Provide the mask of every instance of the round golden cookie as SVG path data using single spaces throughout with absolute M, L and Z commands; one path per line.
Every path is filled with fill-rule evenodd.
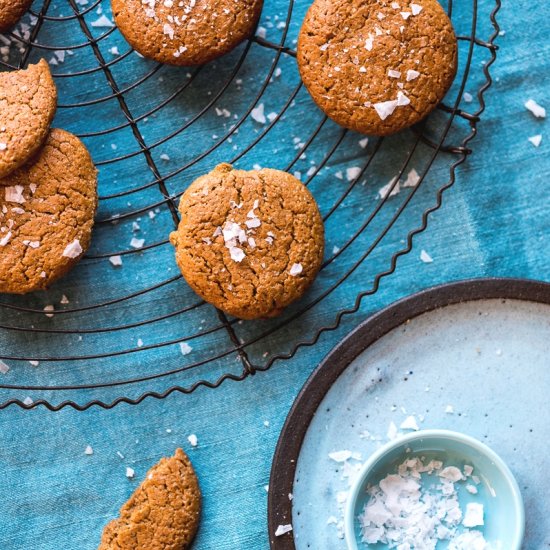
M 121 509 L 119 517 L 106 525 L 98 550 L 184 550 L 189 548 L 199 526 L 201 503 L 201 496 L 198 480 L 188 457 L 181 449 L 177 449 L 174 457 L 162 458 L 147 474 L 145 479 Z
M 40 153 L 28 163 L 0 181 L 0 293 L 22 294 L 46 288 L 72 268 L 88 248 L 97 204 L 96 178 L 97 173 L 88 151 L 78 138 L 64 130 L 52 129 Z
M 197 294 L 216 307 L 243 320 L 277 316 L 289 304 L 302 296 L 315 277 L 321 265 L 324 248 L 324 231 L 322 219 L 314 198 L 301 182 L 288 173 L 270 169 L 252 171 L 234 170 L 230 164 L 221 164 L 208 174 L 198 178 L 182 196 L 180 204 L 181 221 L 177 230 L 169 237 L 176 250 L 176 260 L 185 279 Z
M 40 147 L 46 138 L 57 108 L 57 91 L 47 63 L 42 59 L 37 65 L 31 65 L 25 70 L 0 73 L 0 178 L 6 176 L 29 160 Z
M 112 8 L 114 19 L 120 31 L 133 48 L 145 57 L 164 63 L 184 66 L 204 64 L 230 51 L 252 33 L 260 16 L 264 0 L 112 0 Z
M 300 32 L 298 44 L 298 64 L 302 79 L 317 105 L 332 119 L 343 126 L 362 133 L 377 135 L 389 135 L 418 122 L 434 109 L 449 89 L 457 71 L 457 43 L 451 22 L 437 0 L 394 1 L 360 0 L 315 0 L 307 14 Z
M 0 32 L 5 32 L 15 25 L 28 9 L 32 3 L 32 0 L 0 0 Z

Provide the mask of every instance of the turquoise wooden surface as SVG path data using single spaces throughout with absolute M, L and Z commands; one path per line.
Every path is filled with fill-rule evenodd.
M 379 292 L 365 301 L 356 314 L 345 318 L 338 330 L 323 334 L 316 347 L 301 349 L 291 361 L 275 363 L 272 369 L 239 383 L 228 382 L 216 390 L 200 389 L 190 396 L 172 395 L 163 401 L 148 399 L 136 407 L 122 405 L 108 412 L 94 408 L 83 413 L 67 409 L 54 414 L 41 409 L 26 412 L 12 406 L 0 414 L 0 462 L 4 474 L 0 489 L 0 539 L 2 548 L 95 549 L 103 526 L 115 513 L 137 484 L 125 477 L 126 465 L 135 469 L 137 479 L 159 458 L 180 445 L 189 452 L 199 474 L 204 495 L 204 513 L 196 549 L 267 548 L 265 485 L 268 481 L 271 459 L 280 429 L 289 408 L 302 383 L 326 352 L 347 332 L 373 311 L 403 296 L 437 283 L 464 278 L 499 275 L 550 280 L 548 175 L 550 171 L 547 119 L 535 119 L 523 105 L 531 97 L 548 109 L 549 68 L 548 19 L 543 17 L 546 1 L 504 3 L 504 5 L 497 19 L 506 33 L 497 40 L 500 50 L 492 72 L 496 80 L 486 95 L 487 105 L 473 146 L 474 154 L 460 167 L 456 184 L 445 196 L 444 206 L 430 218 L 428 230 L 416 239 L 412 253 L 400 259 L 396 273 L 383 280 Z M 123 123 L 117 111 L 91 106 L 82 132 L 93 131 L 109 116 L 113 125 Z M 100 296 L 112 288 L 97 284 L 96 262 L 79 270 L 78 276 L 90 284 L 89 293 Z M 94 142 L 94 157 L 97 162 L 110 158 L 111 138 Z M 139 260 L 128 260 L 126 267 L 135 267 L 136 277 L 129 285 L 142 287 L 150 273 L 142 273 Z M 82 122 L 70 118 L 70 110 L 59 113 L 57 124 L 76 130 Z M 162 238 L 165 232 L 163 211 L 157 225 L 148 227 L 148 239 Z M 119 153 L 131 152 L 135 146 L 124 132 L 116 138 Z M 143 124 L 146 139 L 157 140 L 167 129 Z M 135 94 L 130 100 L 134 109 L 145 109 L 152 96 Z M 333 317 L 328 309 L 309 319 L 310 324 L 327 322 Z M 340 298 L 352 303 L 357 290 L 350 284 Z M 139 172 L 118 175 L 121 185 L 130 185 Z M 115 200 L 102 215 L 116 213 L 126 205 Z M 425 249 L 435 261 L 429 264 L 419 261 L 420 251 Z M 154 257 L 157 263 L 171 256 L 167 246 Z M 266 14 L 279 12 L 281 3 L 266 3 Z M 536 149 L 527 138 L 542 133 L 542 144 Z M 193 432 L 200 443 L 193 450 L 186 439 Z M 297 104 L 312 109 L 305 94 Z M 20 351 L 26 342 L 19 340 L 10 343 Z M 93 456 L 83 454 L 87 444 L 94 448 Z M 493 3 L 483 0 L 478 4 L 486 10 Z M 100 190 L 107 192 L 108 181 L 101 181 Z M 9 342 L 2 341 L 2 349 L 10 353 Z M 177 158 L 178 149 L 167 151 L 171 158 Z M 218 130 L 215 118 L 208 136 Z M 298 11 L 305 8 L 308 2 L 298 2 Z M 93 348 L 94 341 L 85 343 L 85 349 Z M 266 161 L 249 157 L 248 163 Z M 182 333 L 173 327 L 175 339 Z M 79 297 L 71 281 L 69 288 Z M 98 243 L 108 242 L 100 236 Z

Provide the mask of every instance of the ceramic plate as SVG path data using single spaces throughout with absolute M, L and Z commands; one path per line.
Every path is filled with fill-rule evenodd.
M 526 507 L 526 550 L 550 546 L 550 478 L 548 474 L 550 426 L 548 419 L 550 386 L 550 284 L 508 279 L 488 279 L 454 283 L 425 291 L 396 303 L 370 318 L 347 337 L 332 351 L 304 385 L 289 414 L 280 437 L 273 462 L 269 493 L 269 525 L 271 548 L 278 550 L 346 550 L 343 534 L 343 512 L 351 478 L 368 456 L 398 432 L 405 433 L 413 418 L 420 429 L 442 428 L 463 432 L 485 442 L 504 459 L 518 480 Z M 329 452 L 350 450 L 356 458 L 340 464 L 329 457 Z M 291 524 L 294 530 L 282 536 L 274 536 L 278 526 Z

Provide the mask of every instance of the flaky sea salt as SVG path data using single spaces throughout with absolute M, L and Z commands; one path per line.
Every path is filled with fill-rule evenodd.
M 433 258 L 424 250 L 421 250 L 420 256 L 420 260 L 425 263 L 431 263 L 433 262 Z
M 196 435 L 194 434 L 190 434 L 187 439 L 192 447 L 196 447 L 198 444 L 198 439 Z
M 93 455 L 93 451 L 94 452 L 92 447 L 88 445 L 85 449 L 84 452 L 84 454 L 89 455 Z
M 524 105 L 535 117 L 540 118 L 545 118 L 546 116 L 546 112 L 545 108 L 541 106 L 536 102 L 532 99 L 529 99 Z
M 251 117 L 257 122 L 261 124 L 265 124 L 267 120 L 265 114 L 264 109 L 264 105 L 265 104 L 261 103 L 251 111 Z
M 291 524 L 287 524 L 285 525 L 279 525 L 276 530 L 275 532 L 275 536 L 279 537 L 293 530 L 293 528 Z
M 2 374 L 6 374 L 9 372 L 10 368 L 4 361 L 0 360 L 0 373 Z
M 126 467 L 126 474 L 125 474 L 127 478 L 132 479 L 135 475 L 135 471 L 130 467 Z
M 376 103 L 373 105 L 377 113 L 381 120 L 384 120 L 393 114 L 398 105 L 397 100 L 391 100 L 389 101 Z
M 289 274 L 292 276 L 296 276 L 302 273 L 303 269 L 303 268 L 302 264 L 298 263 L 294 263 L 291 267 L 289 271 Z
M 348 460 L 352 457 L 352 452 L 348 450 L 342 450 L 340 451 L 336 451 L 328 454 L 329 458 L 334 461 L 339 463 L 344 462 Z
M 533 146 L 538 147 L 539 147 L 542 140 L 542 135 L 540 134 L 528 138 L 528 140 Z
M 183 355 L 187 355 L 192 352 L 192 347 L 188 344 L 185 342 L 180 342 L 179 347 L 180 345 L 180 350 L 182 354 Z
M 407 82 L 412 81 L 416 79 L 420 76 L 420 73 L 418 71 L 414 70 L 407 70 L 406 76 L 406 80 Z
M 78 257 L 82 254 L 83 250 L 79 240 L 75 239 L 74 241 L 67 245 L 62 254 L 63 257 L 67 257 L 73 259 Z
M 360 167 L 354 166 L 355 167 L 350 167 L 346 169 L 346 180 L 350 182 L 356 179 L 360 176 L 362 170 Z
M 113 266 L 117 267 L 122 266 L 122 259 L 120 255 L 115 255 L 117 256 L 113 256 L 109 257 L 109 261 Z

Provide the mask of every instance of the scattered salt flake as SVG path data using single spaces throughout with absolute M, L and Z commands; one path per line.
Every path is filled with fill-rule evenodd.
M 257 122 L 261 124 L 265 124 L 267 119 L 266 118 L 264 110 L 264 105 L 265 104 L 261 103 L 256 108 L 252 109 L 251 114 L 252 118 Z
M 399 106 L 403 106 L 407 105 L 411 103 L 410 99 L 401 91 L 397 91 L 397 105 Z
M 528 138 L 528 141 L 534 145 L 535 147 L 539 147 L 540 144 L 542 140 L 542 135 L 540 134 Z
M 14 186 L 9 186 L 5 187 L 5 200 L 8 202 L 13 202 L 21 204 L 25 203 L 26 201 L 23 195 L 24 187 L 19 185 Z
M 346 491 L 338 491 L 336 497 L 337 502 L 340 504 L 342 504 L 346 502 L 348 497 L 348 492 Z
M 113 266 L 117 267 L 122 266 L 122 259 L 120 255 L 115 255 L 117 256 L 113 256 L 109 257 L 109 261 Z
M 355 166 L 356 167 L 350 167 L 346 169 L 346 177 L 347 181 L 351 182 L 359 177 L 362 171 L 363 170 L 359 167 Z
M 369 51 L 371 51 L 373 49 L 373 45 L 374 37 L 372 34 L 369 34 L 369 36 L 365 41 L 365 48 Z
M 452 414 L 454 413 L 454 409 L 452 405 L 447 405 L 445 409 L 445 413 L 448 414 Z
M 120 451 L 116 451 L 116 453 L 122 461 L 123 459 L 124 461 L 124 456 Z
M 473 485 L 469 484 L 467 486 L 466 484 L 466 489 L 469 493 L 473 494 L 477 494 L 478 493 L 478 489 Z
M 169 155 L 165 153 L 163 153 L 160 155 L 160 159 L 164 161 L 169 161 L 170 159 Z
M 83 250 L 79 241 L 80 240 L 76 239 L 66 246 L 63 252 L 62 256 L 74 259 L 78 257 L 82 254 Z
M 395 177 L 394 179 L 387 184 L 382 187 L 378 190 L 378 199 L 384 199 L 389 196 L 390 197 L 397 195 L 400 191 L 400 181 L 396 181 Z
M 410 6 L 411 11 L 413 16 L 415 16 L 419 14 L 422 10 L 423 9 L 422 6 L 419 5 L 414 3 L 411 3 Z
M 0 239 L 0 246 L 6 246 L 10 240 L 12 236 L 12 232 L 10 231 L 8 231 L 8 233 Z
M 392 421 L 391 421 L 389 425 L 387 433 L 387 437 L 389 440 L 393 440 L 397 437 L 398 431 L 396 424 Z
M 397 79 L 401 77 L 401 72 L 396 70 L 390 69 L 388 71 L 388 76 L 391 78 L 395 78 Z
M 269 491 L 269 485 L 264 485 L 264 489 L 267 494 Z
M 490 550 L 491 546 L 485 539 L 480 531 L 475 530 L 465 531 L 449 542 L 448 550 Z
M 136 249 L 140 249 L 144 246 L 145 240 L 146 239 L 141 239 L 134 237 L 133 237 L 130 242 L 130 246 Z
M 456 467 L 452 466 L 448 466 L 439 472 L 438 476 L 444 479 L 448 479 L 454 483 L 463 479 L 463 475 L 461 471 Z
M 242 262 L 246 255 L 245 254 L 243 250 L 235 246 L 231 246 L 229 249 L 231 259 L 234 261 L 239 263 Z
M 470 103 L 473 101 L 473 97 L 470 93 L 466 92 L 463 93 L 463 98 L 466 103 Z
M 403 188 L 415 187 L 417 186 L 420 180 L 420 176 L 414 168 L 412 168 L 409 172 L 407 176 L 407 179 L 402 184 Z
M 328 526 L 329 525 L 333 524 L 336 525 L 338 523 L 338 519 L 334 516 L 329 516 L 329 517 L 326 522 Z
M 188 344 L 185 342 L 180 342 L 179 344 L 182 355 L 187 355 L 192 352 L 192 347 Z
M 466 527 L 473 527 L 480 526 L 484 525 L 484 506 L 480 503 L 468 503 L 466 506 L 466 510 L 462 524 Z
M 407 70 L 406 76 L 406 80 L 407 82 L 412 81 L 416 79 L 420 76 L 420 72 L 410 69 L 412 70 Z
M 529 99 L 524 105 L 535 117 L 540 118 L 545 118 L 546 116 L 546 110 L 532 99 Z
M 140 338 L 138 338 L 136 344 L 138 348 L 141 348 L 143 345 L 144 344 L 142 339 Z
M 275 536 L 278 537 L 283 535 L 293 530 L 293 528 L 291 524 L 288 524 L 284 525 L 279 525 L 276 530 L 275 532 Z
M 120 53 L 117 46 L 114 46 L 109 49 L 109 53 L 112 55 L 120 55 Z
M 401 15 L 404 20 L 406 20 L 411 16 L 411 12 L 400 12 Z
M 61 304 L 65 305 L 70 303 L 68 297 L 64 295 L 62 295 L 62 297 L 60 301 L 60 305 Z
M 265 27 L 259 26 L 257 29 L 256 35 L 260 38 L 265 39 L 267 35 L 267 30 Z
M 135 471 L 130 467 L 126 467 L 126 477 L 130 479 L 134 478 L 135 474 Z
M 84 452 L 84 454 L 88 455 L 92 455 L 93 453 L 94 452 L 92 447 L 88 445 L 85 449 Z
M 109 28 L 114 27 L 114 24 L 107 16 L 103 15 L 94 21 L 90 23 L 92 27 L 101 28 Z
M 373 105 L 377 113 L 381 120 L 385 120 L 387 118 L 392 115 L 398 105 L 397 100 L 391 100 L 389 101 L 376 103 Z
M 31 366 L 35 367 L 39 365 L 39 361 L 31 360 L 29 362 Z
M 418 425 L 414 416 L 411 415 L 406 418 L 400 425 L 400 429 L 407 430 L 413 430 L 418 431 L 419 429 Z
M 28 396 L 23 400 L 23 404 L 29 406 L 33 404 L 34 402 L 30 396 Z
M 474 470 L 474 468 L 470 465 L 464 465 L 463 470 L 465 476 L 467 477 L 471 476 Z
M 420 256 L 420 260 L 425 263 L 431 263 L 433 262 L 433 258 L 424 250 L 421 250 Z
M 296 276 L 303 272 L 303 268 L 302 264 L 298 263 L 294 263 L 291 267 L 289 271 L 289 274 L 292 276 Z
M 54 316 L 53 313 L 48 313 L 54 311 L 54 306 L 52 305 L 46 305 L 43 309 L 44 312 L 46 312 L 45 315 L 50 318 Z
M 0 373 L 3 374 L 7 374 L 10 369 L 10 368 L 4 361 L 0 360 Z
M 194 434 L 190 434 L 187 438 L 189 442 L 192 447 L 196 447 L 198 444 L 198 439 L 196 435 Z
M 328 454 L 328 455 L 330 459 L 340 463 L 344 462 L 348 460 L 352 457 L 352 452 L 348 450 L 343 450 L 341 451 L 336 451 Z
M 367 137 L 362 139 L 358 142 L 361 148 L 364 149 L 368 146 L 369 138 Z
M 263 423 L 265 427 L 269 427 L 270 426 L 270 422 L 267 420 L 266 419 Z

